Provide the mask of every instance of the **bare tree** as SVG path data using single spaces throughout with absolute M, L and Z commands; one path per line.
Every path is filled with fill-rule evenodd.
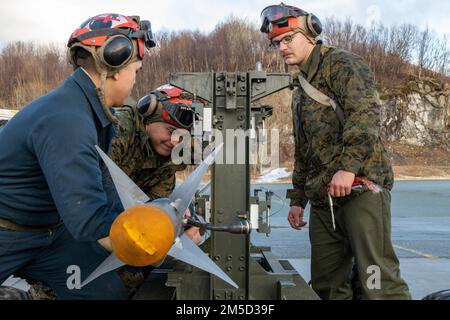
M 276 72 L 284 71 L 285 64 L 278 52 L 269 50 L 267 37 L 259 31 L 257 26 L 242 19 L 231 16 L 218 24 L 212 32 L 204 33 L 197 31 L 160 32 L 156 35 L 157 46 L 148 51 L 133 95 L 137 98 L 147 93 L 162 84 L 167 83 L 171 72 L 244 71 L 252 69 L 259 60 L 267 71 Z M 409 24 L 387 27 L 377 23 L 367 27 L 354 23 L 349 19 L 342 21 L 332 17 L 325 20 L 323 38 L 325 43 L 349 50 L 363 57 L 369 64 L 374 73 L 377 82 L 385 87 L 395 87 L 402 83 L 410 74 L 445 76 L 449 74 L 450 51 L 447 37 L 440 39 L 427 28 L 420 32 L 416 26 Z M 58 85 L 72 71 L 65 60 L 65 52 L 55 45 L 41 46 L 30 43 L 16 42 L 8 45 L 0 50 L 0 107 L 19 108 L 36 97 L 47 92 Z
M 418 49 L 418 57 L 419 75 L 419 79 L 422 75 L 422 72 L 424 68 L 426 68 L 429 64 L 431 59 L 430 58 L 431 35 L 431 33 L 427 26 L 427 28 L 423 31 L 421 32 L 419 37 L 418 39 L 419 41 L 417 45 Z

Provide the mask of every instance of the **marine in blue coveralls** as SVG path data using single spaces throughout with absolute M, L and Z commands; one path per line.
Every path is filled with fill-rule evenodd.
M 145 48 L 154 47 L 149 22 L 117 14 L 108 14 L 94 17 L 88 20 L 73 33 L 69 41 L 70 55 L 75 71 L 61 86 L 25 107 L 1 129 L 0 137 L 0 284 L 13 273 L 19 272 L 51 287 L 60 299 L 126 299 L 127 292 L 116 272 L 108 273 L 80 289 L 71 289 L 67 284 L 69 266 L 79 266 L 83 280 L 109 255 L 108 237 L 111 224 L 123 208 L 104 164 L 100 162 L 95 145 L 108 152 L 115 131 L 114 124 L 117 120 L 110 111 L 110 107 L 121 106 L 130 94 L 135 81 L 137 71 L 141 68 Z

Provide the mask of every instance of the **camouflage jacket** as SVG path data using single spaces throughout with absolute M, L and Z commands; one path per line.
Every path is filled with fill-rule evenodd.
M 166 197 L 171 194 L 175 186 L 176 180 L 175 173 L 186 168 L 185 164 L 176 165 L 171 162 L 169 157 L 162 157 L 155 153 L 150 145 L 149 140 L 140 116 L 135 107 L 127 106 L 122 106 L 124 107 L 115 109 L 115 116 L 119 119 L 120 123 L 116 135 L 113 140 L 111 149 L 110 156 L 116 163 L 152 200 L 157 198 Z
M 318 90 L 334 99 L 342 108 L 344 115 L 344 126 L 341 125 L 336 113 L 331 106 L 326 106 L 318 103 L 308 96 L 300 86 L 293 91 L 292 106 L 295 143 L 295 166 L 293 176 L 294 189 L 288 190 L 287 197 L 291 199 L 291 206 L 295 205 L 305 207 L 308 201 L 317 206 L 328 206 L 327 186 L 338 169 L 355 173 L 359 177 L 364 177 L 389 190 L 393 187 L 393 173 L 388 154 L 380 138 L 380 101 L 371 71 L 361 57 L 347 51 L 333 47 L 318 44 L 300 71 L 307 81 Z M 353 190 L 351 195 L 341 198 L 336 198 L 335 202 L 338 206 L 359 194 Z

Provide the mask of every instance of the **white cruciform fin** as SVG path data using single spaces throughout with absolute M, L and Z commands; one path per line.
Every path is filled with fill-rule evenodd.
M 208 272 L 218 277 L 232 286 L 238 288 L 237 284 L 221 269 L 194 243 L 184 234 L 174 244 L 169 251 L 168 255 L 173 257 L 184 262 L 192 265 L 198 268 Z
M 97 145 L 95 146 L 100 156 L 106 165 L 110 173 L 115 186 L 123 206 L 125 210 L 129 208 L 140 204 L 145 203 L 150 200 L 148 196 L 121 170 Z
M 178 214 L 183 215 L 185 211 L 188 207 L 197 189 L 201 182 L 202 178 L 207 171 L 209 167 L 212 163 L 223 147 L 223 142 L 212 152 L 209 155 L 185 181 L 180 187 L 176 188 L 173 192 L 169 197 L 171 201 L 176 207 Z
M 82 287 L 104 274 L 114 270 L 125 265 L 125 263 L 124 263 L 120 260 L 112 253 L 81 283 L 81 287 Z

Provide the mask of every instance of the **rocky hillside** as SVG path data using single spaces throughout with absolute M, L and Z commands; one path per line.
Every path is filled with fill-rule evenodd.
M 391 142 L 403 142 L 413 146 L 436 146 L 450 150 L 450 100 L 449 96 L 450 92 L 450 85 L 430 78 L 425 78 L 419 79 L 415 77 L 410 77 L 408 82 L 400 88 L 384 92 L 381 96 L 383 102 L 382 117 L 384 138 Z
M 390 148 L 393 160 L 396 176 L 400 178 L 450 178 L 450 84 L 430 78 L 424 78 L 410 77 L 406 84 L 399 88 L 383 92 L 382 97 L 383 104 L 382 115 L 382 133 Z
M 406 83 L 400 87 L 388 90 L 381 90 L 382 108 L 381 116 L 382 120 L 382 135 L 391 153 L 395 173 L 398 178 L 410 179 L 419 178 L 450 178 L 450 84 L 430 78 L 424 78 L 410 77 Z M 293 140 L 291 135 L 292 121 L 289 103 L 291 94 L 290 90 L 285 90 L 277 94 L 267 98 L 258 103 L 265 104 L 270 104 L 274 106 L 274 114 L 268 122 L 270 128 L 280 128 L 280 149 L 281 163 L 292 170 L 293 148 Z

